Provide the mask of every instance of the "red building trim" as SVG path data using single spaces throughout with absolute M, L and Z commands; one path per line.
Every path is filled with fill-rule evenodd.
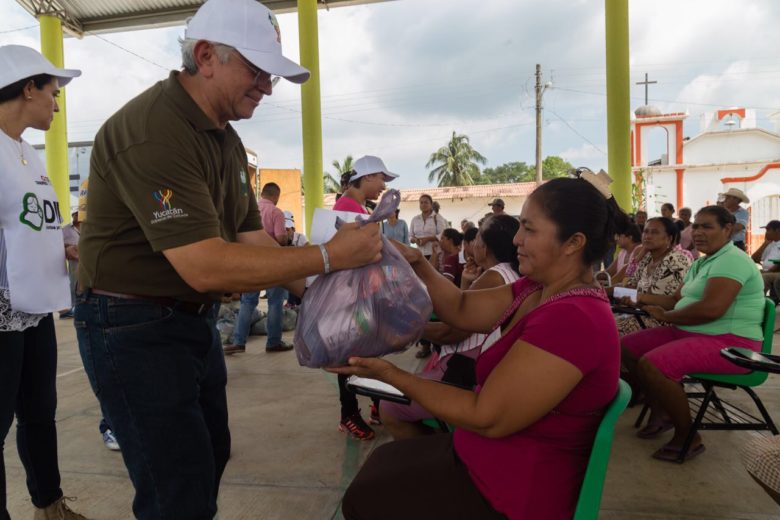
M 773 162 L 766 165 L 756 174 L 751 176 L 745 177 L 734 177 L 722 178 L 721 182 L 725 184 L 730 183 L 747 182 L 751 182 L 757 180 L 762 177 L 771 169 L 780 168 L 780 162 Z
M 746 117 L 746 108 L 730 108 L 732 109 L 717 110 L 717 120 L 720 121 L 729 115 L 732 114 L 736 115 L 743 119 Z

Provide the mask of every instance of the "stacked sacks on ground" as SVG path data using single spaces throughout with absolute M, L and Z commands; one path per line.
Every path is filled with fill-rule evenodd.
M 232 301 L 229 303 L 223 303 L 220 307 L 218 314 L 217 327 L 222 343 L 228 343 L 232 340 L 232 336 L 235 328 L 235 324 L 240 310 L 240 301 Z M 260 321 L 264 321 L 266 316 L 265 313 L 256 308 L 253 311 L 251 320 L 250 335 L 259 335 L 259 332 L 255 332 L 256 326 Z
M 298 314 L 295 310 L 287 308 L 283 309 L 282 328 L 284 332 L 295 330 L 297 322 Z M 267 335 L 267 316 L 263 315 L 263 318 L 252 324 L 250 335 Z

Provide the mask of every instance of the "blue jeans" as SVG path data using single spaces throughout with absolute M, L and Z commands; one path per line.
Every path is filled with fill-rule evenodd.
M 74 323 L 84 368 L 107 422 L 111 425 L 122 448 L 122 455 L 136 492 L 133 504 L 134 517 L 145 520 L 167 518 L 212 519 L 217 511 L 216 502 L 220 480 L 230 454 L 230 438 L 225 387 L 227 379 L 223 353 L 216 325 L 216 307 L 212 306 L 206 315 L 200 316 L 171 307 L 143 300 L 121 299 L 87 292 L 77 298 Z
M 267 334 L 268 332 L 266 347 L 278 346 L 282 341 L 282 330 L 283 308 L 284 301 L 287 297 L 287 290 L 282 287 L 274 287 L 267 290 L 268 311 L 267 318 Z
M 232 340 L 232 344 L 237 345 L 245 345 L 250 332 L 252 315 L 258 305 L 259 299 L 259 293 L 242 293 L 240 301 L 241 303 L 239 312 L 235 324 Z

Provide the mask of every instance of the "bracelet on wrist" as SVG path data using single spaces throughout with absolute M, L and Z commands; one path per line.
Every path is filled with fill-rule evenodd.
M 329 256 L 324 244 L 319 244 L 320 251 L 322 256 L 324 267 L 324 274 L 328 274 L 330 271 L 330 265 Z

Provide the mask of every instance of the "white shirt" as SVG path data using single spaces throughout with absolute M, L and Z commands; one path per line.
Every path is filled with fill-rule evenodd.
M 443 217 L 432 212 L 427 218 L 423 218 L 422 214 L 416 216 L 412 218 L 410 226 L 410 239 L 416 238 L 433 237 L 439 238 L 442 232 L 447 228 L 447 224 Z M 427 243 L 418 247 L 425 256 L 430 256 L 432 253 L 432 242 Z
M 774 241 L 768 245 L 762 253 L 761 262 L 763 270 L 767 271 L 773 268 L 776 264 L 769 260 L 776 259 L 780 259 L 780 241 Z

